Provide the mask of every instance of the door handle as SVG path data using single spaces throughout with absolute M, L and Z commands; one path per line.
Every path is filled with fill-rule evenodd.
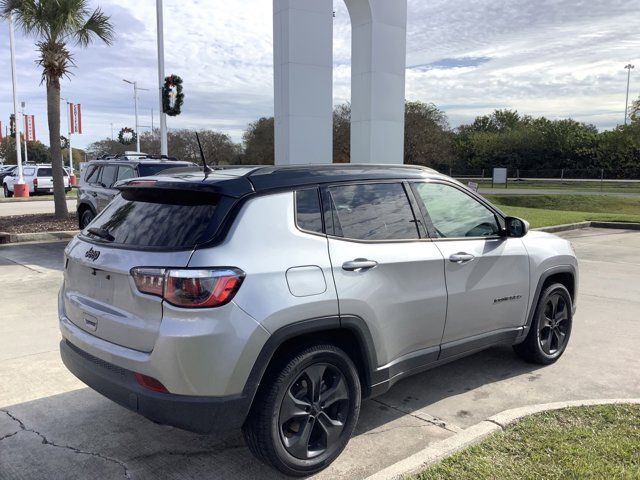
M 354 271 L 358 272 L 368 270 L 376 267 L 378 264 L 376 261 L 360 258 L 354 260 L 343 263 L 342 269 L 348 271 Z
M 458 252 L 460 253 L 452 254 L 449 258 L 449 260 L 453 263 L 462 264 L 470 262 L 474 260 L 475 259 L 474 255 L 463 252 Z

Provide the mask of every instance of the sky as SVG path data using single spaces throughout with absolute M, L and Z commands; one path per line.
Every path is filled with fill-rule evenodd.
M 453 128 L 499 108 L 515 109 L 521 113 L 552 118 L 571 118 L 596 125 L 600 129 L 610 129 L 623 121 L 628 62 L 637 65 L 631 76 L 631 99 L 640 95 L 640 0 L 408 0 L 406 99 L 434 103 L 446 113 Z M 262 116 L 273 116 L 272 0 L 194 0 L 187 2 L 164 0 L 166 72 L 182 76 L 185 98 L 182 115 L 168 118 L 169 128 L 208 128 L 223 131 L 239 142 L 246 125 Z M 84 50 L 71 46 L 77 68 L 62 83 L 62 97 L 82 104 L 84 134 L 72 136 L 74 146 L 83 147 L 99 139 L 111 136 L 112 124 L 115 137 L 123 126 L 134 127 L 133 88 L 121 79 L 137 80 L 139 86 L 150 90 L 138 92 L 141 130 L 151 127 L 151 112 L 154 108 L 154 126 L 158 126 L 158 111 L 155 0 L 89 0 L 91 7 L 99 6 L 110 16 L 116 31 L 116 42 L 111 48 L 97 43 Z M 45 86 L 40 84 L 41 74 L 37 67 L 34 40 L 17 31 L 16 42 L 19 101 L 26 101 L 26 113 L 35 115 L 38 139 L 47 143 Z M 350 100 L 350 20 L 343 0 L 334 0 L 334 105 Z M 0 20 L 0 120 L 5 127 L 12 109 L 8 23 Z

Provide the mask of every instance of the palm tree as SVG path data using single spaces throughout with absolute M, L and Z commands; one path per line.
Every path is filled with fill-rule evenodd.
M 108 44 L 113 42 L 113 27 L 108 16 L 103 13 L 100 8 L 90 11 L 87 0 L 0 0 L 0 14 L 6 17 L 12 13 L 18 25 L 25 34 L 35 38 L 39 56 L 37 63 L 43 69 L 42 80 L 46 85 L 47 93 L 47 107 L 50 147 L 53 174 L 55 213 L 57 218 L 66 218 L 68 214 L 63 176 L 63 168 L 60 139 L 60 78 L 69 75 L 69 69 L 74 66 L 73 57 L 66 44 L 70 42 L 85 49 L 96 38 Z

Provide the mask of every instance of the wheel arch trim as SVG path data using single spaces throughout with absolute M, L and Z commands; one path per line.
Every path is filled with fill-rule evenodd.
M 518 337 L 516 343 L 521 343 L 526 337 L 532 324 L 538 301 L 542 291 L 542 288 L 546 281 L 551 277 L 558 274 L 570 274 L 574 283 L 574 289 L 572 301 L 572 316 L 575 312 L 576 307 L 575 300 L 577 293 L 577 268 L 573 265 L 567 264 L 551 267 L 543 272 L 538 279 L 538 280 L 531 305 L 528 310 L 526 323 L 521 333 Z
M 359 343 L 358 347 L 362 358 L 364 375 L 366 384 L 362 385 L 363 397 L 367 396 L 371 386 L 375 383 L 377 359 L 371 334 L 365 322 L 362 318 L 354 316 L 335 316 L 320 317 L 303 320 L 280 328 L 273 333 L 268 339 L 257 356 L 242 393 L 248 399 L 250 407 L 266 373 L 268 367 L 277 351 L 285 342 L 310 334 L 341 330 L 347 331 L 355 335 Z

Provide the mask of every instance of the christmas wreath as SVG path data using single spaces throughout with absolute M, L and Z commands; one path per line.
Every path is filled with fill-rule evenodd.
M 162 90 L 163 112 L 170 116 L 176 116 L 180 114 L 183 103 L 184 97 L 182 84 L 183 82 L 179 76 L 173 74 L 164 78 L 165 80 Z
M 118 135 L 118 140 L 120 144 L 126 145 L 130 145 L 136 142 L 137 138 L 136 132 L 132 128 L 128 127 L 123 127 L 120 131 Z
M 69 146 L 69 141 L 65 136 L 61 136 L 60 139 L 61 149 L 67 149 Z

